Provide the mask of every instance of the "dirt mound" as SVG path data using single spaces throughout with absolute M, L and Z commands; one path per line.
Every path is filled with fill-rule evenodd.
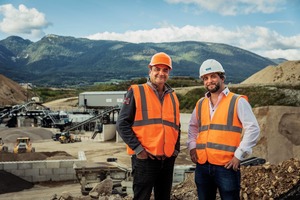
M 24 153 L 16 154 L 8 152 L 2 152 L 0 155 L 0 162 L 4 162 L 23 161 L 27 161 L 46 160 L 60 160 L 73 159 L 77 159 L 64 151 L 55 151 L 53 152 L 42 152 Z
M 269 66 L 265 68 L 254 74 L 240 84 L 272 84 L 276 83 L 285 84 L 294 84 L 299 83 L 300 79 L 300 61 L 288 61 L 276 66 Z
M 17 83 L 10 79 L 0 74 L 0 106 L 13 105 L 20 104 L 26 101 L 27 99 L 27 91 L 23 88 Z
M 24 180 L 24 179 L 19 178 L 19 177 L 5 171 L 1 170 L 0 171 L 0 194 L 15 192 L 21 191 L 25 189 L 29 189 L 33 187 L 34 185 L 34 184 Z

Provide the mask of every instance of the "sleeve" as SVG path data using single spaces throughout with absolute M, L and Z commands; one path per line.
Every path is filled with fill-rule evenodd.
M 116 124 L 116 128 L 120 136 L 127 145 L 137 153 L 138 153 L 143 150 L 142 146 L 132 129 L 132 126 L 134 122 L 135 114 L 136 110 L 134 97 L 132 89 L 129 89 L 124 100 L 124 102 L 120 111 L 118 119 Z M 138 151 L 138 152 L 135 151 L 139 150 Z
M 198 132 L 198 128 L 199 129 L 198 125 L 198 121 L 196 115 L 196 108 L 195 108 L 192 113 L 191 118 L 189 123 L 188 134 L 187 146 L 189 150 L 196 148 L 196 142 L 199 130 Z
M 235 152 L 234 156 L 240 160 L 242 160 L 249 156 L 252 152 L 252 148 L 256 145 L 259 135 L 260 131 L 260 128 L 256 118 L 248 101 L 243 98 L 239 98 L 237 110 L 239 119 L 241 122 L 244 130 L 244 134 L 241 142 L 239 146 Z
M 181 127 L 180 129 L 181 125 L 180 123 L 179 126 L 178 136 L 175 146 L 175 150 L 173 154 L 173 155 L 177 157 L 180 151 L 180 145 L 181 131 Z

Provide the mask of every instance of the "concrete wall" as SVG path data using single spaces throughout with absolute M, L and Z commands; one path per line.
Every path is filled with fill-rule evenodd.
M 75 171 L 73 168 L 74 164 L 81 163 L 86 163 L 86 158 L 84 152 L 78 152 L 78 159 L 66 160 L 52 160 L 32 161 L 10 162 L 0 162 L 0 169 L 15 175 L 27 181 L 34 183 L 48 181 L 59 181 L 76 180 L 76 176 Z
M 119 134 L 117 130 L 116 132 L 116 141 L 117 143 L 122 142 L 124 142 L 120 135 Z
M 103 129 L 102 133 L 98 133 L 94 140 L 99 141 L 108 141 L 114 139 L 116 136 L 116 125 L 114 124 L 103 124 Z
M 103 141 L 107 141 L 112 139 L 116 137 L 116 125 L 114 124 L 103 124 Z

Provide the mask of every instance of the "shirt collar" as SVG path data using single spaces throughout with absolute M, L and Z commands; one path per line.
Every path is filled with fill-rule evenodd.
M 219 94 L 221 95 L 228 96 L 228 95 L 230 91 L 228 87 L 224 87 L 226 88 Z M 210 94 L 212 93 L 208 92 L 206 94 L 205 92 L 205 97 L 208 98 L 212 95 Z
M 150 78 L 148 78 L 147 83 L 153 90 L 157 91 L 157 86 L 150 81 Z M 164 93 L 168 92 L 172 92 L 173 90 L 166 82 L 164 85 Z

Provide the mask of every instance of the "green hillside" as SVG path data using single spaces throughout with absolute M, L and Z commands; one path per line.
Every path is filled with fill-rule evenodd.
M 49 35 L 36 42 L 31 42 L 18 37 L 12 36 L 0 41 L 0 55 L 5 58 L 0 64 L 0 73 L 18 82 L 30 82 L 38 86 L 75 87 L 90 85 L 99 82 L 107 82 L 129 80 L 148 76 L 148 70 L 147 66 L 153 54 L 162 51 L 167 53 L 172 57 L 173 63 L 173 69 L 170 76 L 180 76 L 197 78 L 199 67 L 204 60 L 211 58 L 216 59 L 222 63 L 227 73 L 227 81 L 234 83 L 238 83 L 244 80 L 253 74 L 269 65 L 275 65 L 273 61 L 248 51 L 239 48 L 224 44 L 188 41 L 189 42 L 155 43 L 141 43 L 137 44 L 118 41 L 98 40 L 98 41 L 80 38 L 51 35 Z

